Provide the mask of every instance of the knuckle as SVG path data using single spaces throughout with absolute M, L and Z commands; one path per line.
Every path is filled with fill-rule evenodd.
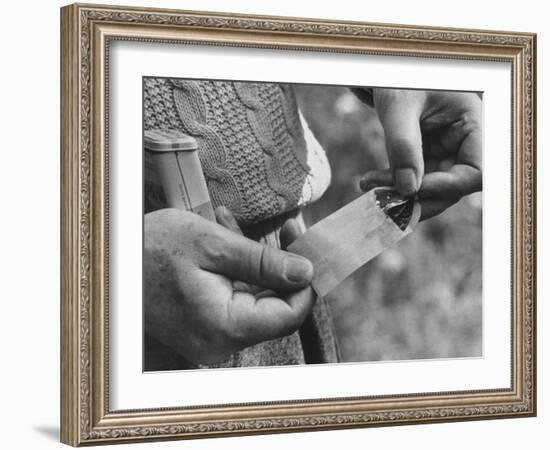
M 375 98 L 380 103 L 388 104 L 401 98 L 403 94 L 403 90 L 399 89 L 381 88 L 377 88 L 373 90 L 373 94 Z
M 196 241 L 200 247 L 204 256 L 210 261 L 214 261 L 222 263 L 222 264 L 227 263 L 231 260 L 231 253 L 228 248 L 226 241 L 221 237 L 215 233 L 209 233 L 202 229 L 197 229 L 195 237 Z
M 398 135 L 388 137 L 388 145 L 389 143 L 388 154 L 389 158 L 394 169 L 401 168 L 407 168 L 411 167 L 418 171 L 422 160 L 422 142 L 420 141 L 416 142 L 414 137 Z
M 172 208 L 163 210 L 164 222 L 167 226 L 166 228 L 169 233 L 178 236 L 178 240 L 186 242 L 190 241 L 197 233 L 198 229 L 195 215 L 188 212 Z
M 471 111 L 467 111 L 462 114 L 457 122 L 457 126 L 463 131 L 464 136 L 468 136 L 473 133 L 480 132 L 480 125 L 475 114 Z
M 391 142 L 392 150 L 399 154 L 404 153 L 406 154 L 414 149 L 415 145 L 417 144 L 414 139 L 408 136 L 398 135 L 394 135 L 389 137 Z
M 395 110 L 406 106 L 421 105 L 426 97 L 426 93 L 419 91 L 405 89 L 383 88 L 378 89 L 374 89 L 373 96 L 378 115 L 383 120 L 390 114 L 395 113 Z

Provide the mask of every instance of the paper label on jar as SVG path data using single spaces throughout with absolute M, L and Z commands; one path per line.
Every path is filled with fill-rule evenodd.
M 319 296 L 324 296 L 337 286 L 356 270 L 411 232 L 420 219 L 420 204 L 413 199 L 403 199 L 393 188 L 375 188 L 356 199 L 311 227 L 288 247 L 288 250 L 308 258 L 314 266 L 313 288 Z
M 202 216 L 208 220 L 215 221 L 215 216 L 205 179 L 201 167 L 199 157 L 197 151 L 165 151 L 161 152 L 152 152 L 149 157 L 153 161 L 157 177 L 160 181 L 166 200 L 167 206 L 169 207 L 191 211 Z

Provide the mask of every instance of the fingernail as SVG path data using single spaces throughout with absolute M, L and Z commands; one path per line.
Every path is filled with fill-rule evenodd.
M 296 283 L 308 283 L 311 281 L 313 274 L 313 267 L 310 261 L 300 256 L 290 254 L 286 257 L 284 265 L 285 269 L 284 268 L 285 277 L 290 281 Z
M 395 183 L 396 187 L 400 194 L 405 196 L 409 196 L 415 194 L 417 190 L 417 182 L 415 173 L 412 168 L 403 168 L 395 171 Z

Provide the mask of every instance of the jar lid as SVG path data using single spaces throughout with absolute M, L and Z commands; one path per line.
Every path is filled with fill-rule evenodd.
M 197 149 L 198 145 L 196 139 L 178 130 L 168 129 L 151 129 L 144 132 L 144 146 L 146 150 L 155 152 L 178 151 L 192 151 Z

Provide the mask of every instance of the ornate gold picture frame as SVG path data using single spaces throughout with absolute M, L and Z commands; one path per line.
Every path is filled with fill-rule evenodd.
M 217 13 L 75 4 L 61 8 L 61 441 L 73 446 L 141 441 L 320 430 L 360 427 L 532 416 L 536 414 L 536 118 L 536 35 L 527 33 L 440 28 Z M 112 410 L 109 399 L 109 182 L 109 48 L 114 41 L 128 41 L 323 52 L 462 60 L 507 62 L 511 68 L 511 182 L 508 188 L 511 192 L 511 326 L 510 384 L 509 388 L 370 396 L 298 400 L 243 402 L 202 406 L 183 405 L 132 410 Z

